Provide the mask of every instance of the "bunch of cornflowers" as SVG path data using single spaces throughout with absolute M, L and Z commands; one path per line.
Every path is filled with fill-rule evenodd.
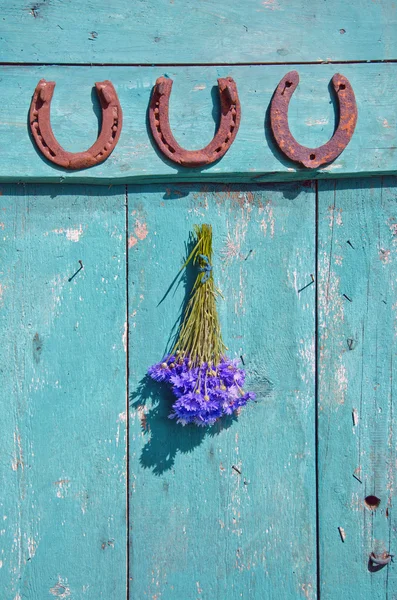
M 245 372 L 239 367 L 236 359 L 230 360 L 225 353 L 227 349 L 222 339 L 216 301 L 220 293 L 214 283 L 212 268 L 212 226 L 204 224 L 200 226 L 195 226 L 197 241 L 183 268 L 191 261 L 200 268 L 177 336 L 177 340 L 171 352 L 160 362 L 150 367 L 147 373 L 155 380 L 169 384 L 176 399 L 173 404 L 170 418 L 183 425 L 193 423 L 199 426 L 211 426 L 222 416 L 233 414 L 255 398 L 254 393 L 244 392 Z

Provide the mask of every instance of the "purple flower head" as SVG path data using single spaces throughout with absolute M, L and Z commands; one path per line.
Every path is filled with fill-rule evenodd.
M 220 418 L 225 415 L 231 415 L 256 397 L 252 392 L 244 392 L 243 387 L 245 380 L 245 371 L 238 367 L 238 359 L 231 360 L 224 356 L 218 365 L 203 364 L 199 367 L 194 367 L 188 357 L 182 358 L 177 355 L 168 355 L 160 362 L 149 368 L 148 373 L 154 380 L 168 383 L 176 399 L 172 407 L 172 412 L 168 417 L 183 425 L 191 423 L 200 426 L 211 426 Z
M 153 365 L 148 369 L 148 373 L 151 378 L 159 382 L 164 381 L 169 381 L 172 374 L 171 370 L 168 365 L 165 359 L 163 362 L 157 363 Z

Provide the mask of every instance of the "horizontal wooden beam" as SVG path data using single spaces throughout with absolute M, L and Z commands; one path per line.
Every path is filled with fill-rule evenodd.
M 355 0 L 355 2 L 314 0 L 245 0 L 241 2 L 226 0 L 103 0 L 81 2 L 81 0 L 55 0 L 28 3 L 24 0 L 8 0 L 2 3 L 0 26 L 0 62 L 57 63 L 168 64 L 192 63 L 197 64 L 264 63 L 388 60 L 397 59 L 397 4 L 388 0 Z
M 0 72 L 0 181 L 25 182 L 68 182 L 97 183 L 191 181 L 240 182 L 284 181 L 397 173 L 396 91 L 397 85 L 397 64 L 357 64 L 344 66 L 338 70 L 349 79 L 355 93 L 358 107 L 358 122 L 353 138 L 345 150 L 332 164 L 317 170 L 300 168 L 282 155 L 270 135 L 267 117 L 269 102 L 278 83 L 290 68 L 285 66 L 191 67 L 1 67 Z M 124 113 L 124 125 L 118 145 L 107 161 L 90 169 L 73 172 L 59 168 L 48 162 L 37 150 L 29 135 L 27 121 L 31 97 L 40 78 L 56 81 L 51 113 L 54 134 L 65 149 L 74 152 L 88 149 L 97 137 L 100 113 L 94 86 L 95 81 L 110 79 L 116 88 Z M 213 138 L 219 114 L 217 78 L 229 75 L 236 80 L 242 108 L 241 125 L 236 140 L 223 159 L 206 168 L 192 169 L 179 167 L 163 158 L 154 147 L 147 127 L 147 109 L 153 84 L 160 75 L 166 75 L 174 80 L 170 104 L 170 123 L 177 141 L 186 149 L 199 149 Z M 301 144 L 316 148 L 332 136 L 335 124 L 335 108 L 329 82 L 337 70 L 334 65 L 306 65 L 299 67 L 300 83 L 291 101 L 289 112 L 289 122 L 292 133 Z

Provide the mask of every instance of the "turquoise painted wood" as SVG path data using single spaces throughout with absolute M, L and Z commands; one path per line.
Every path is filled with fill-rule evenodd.
M 126 600 L 364 600 L 396 600 L 397 578 L 394 563 L 376 572 L 368 561 L 370 553 L 396 552 L 395 485 L 396 459 L 395 414 L 397 210 L 397 108 L 397 3 L 386 0 L 343 2 L 272 0 L 184 0 L 40 1 L 29 3 L 13 0 L 2 5 L 0 24 L 0 352 L 2 433 L 0 443 L 0 600 Z M 211 222 L 215 236 L 215 277 L 225 297 L 218 306 L 230 356 L 242 357 L 258 402 L 247 407 L 235 422 L 225 422 L 208 431 L 181 427 L 167 419 L 171 398 L 161 387 L 145 378 L 148 366 L 162 357 L 190 285 L 184 278 L 166 294 L 185 257 L 187 239 L 194 223 Z M 46 162 L 28 137 L 27 118 L 31 97 L 39 78 L 57 81 L 51 116 L 55 135 L 68 151 L 86 150 L 97 136 L 100 115 L 93 83 L 109 78 L 116 87 L 124 112 L 124 126 L 118 146 L 106 163 L 81 172 L 67 172 Z M 330 165 L 314 172 L 298 168 L 279 153 L 268 131 L 268 106 L 278 82 L 290 69 L 297 69 L 302 79 L 290 105 L 290 129 L 300 143 L 315 147 L 328 141 L 335 127 L 335 108 L 328 84 L 336 71 L 348 77 L 356 94 L 359 116 L 356 131 L 346 151 Z M 177 168 L 157 154 L 147 130 L 147 108 L 153 83 L 163 74 L 175 80 L 169 111 L 175 138 L 188 150 L 205 146 L 213 136 L 219 116 L 216 78 L 231 75 L 237 83 L 242 107 L 242 123 L 233 147 L 219 163 L 199 170 Z
M 0 144 L 7 144 L 0 163 L 0 180 L 13 181 L 79 182 L 96 184 L 111 183 L 198 180 L 224 181 L 256 183 L 269 180 L 299 180 L 385 173 L 397 173 L 397 125 L 396 120 L 397 64 L 365 65 L 308 65 L 299 67 L 301 82 L 292 99 L 289 113 L 291 131 L 302 144 L 315 147 L 327 142 L 333 133 L 335 116 L 329 90 L 329 82 L 338 69 L 348 77 L 355 91 L 359 114 L 357 127 L 351 143 L 333 163 L 317 171 L 300 168 L 280 154 L 271 137 L 266 116 L 271 97 L 280 80 L 291 67 L 285 66 L 131 68 L 121 67 L 90 68 L 86 67 L 0 67 L 2 82 L 0 89 Z M 52 121 L 55 134 L 66 150 L 81 151 L 91 146 L 98 134 L 96 95 L 92 88 L 95 82 L 109 78 L 115 84 L 124 112 L 124 124 L 119 143 L 107 161 L 93 168 L 76 172 L 65 171 L 46 161 L 33 144 L 27 131 L 27 114 L 35 87 L 42 77 L 57 82 L 52 108 Z M 237 83 L 242 107 L 241 125 L 235 142 L 223 159 L 207 168 L 199 169 L 178 168 L 164 159 L 153 146 L 146 123 L 148 105 L 152 87 L 157 77 L 164 74 L 174 79 L 170 108 L 170 120 L 177 140 L 187 149 L 202 148 L 213 138 L 218 114 L 217 77 L 231 75 Z
M 129 464 L 130 482 L 130 599 L 160 598 L 164 600 L 229 599 L 316 599 L 315 375 L 315 285 L 308 285 L 315 270 L 315 184 L 244 186 L 182 185 L 174 186 L 128 187 L 129 210 L 129 344 L 130 406 Z M 249 377 L 247 388 L 257 391 L 258 402 L 247 407 L 236 422 L 226 422 L 207 431 L 190 426 L 183 428 L 167 418 L 172 397 L 162 387 L 145 377 L 148 366 L 162 358 L 189 285 L 184 279 L 163 297 L 184 261 L 187 241 L 193 224 L 205 222 L 213 225 L 215 251 L 214 276 L 225 298 L 218 307 L 230 356 L 243 357 Z
M 90 188 L 83 186 L 28 186 L 2 185 L 0 191 L 0 326 L 1 332 L 0 361 L 1 383 L 0 401 L 1 421 L 0 452 L 0 597 L 5 600 L 42 600 L 51 598 L 104 600 L 125 598 L 126 572 L 126 380 L 125 196 L 124 188 Z M 81 259 L 84 268 L 77 273 Z
M 266 62 L 275 63 L 374 60 L 388 60 L 397 58 L 396 28 L 397 24 L 396 4 L 389 0 L 357 0 L 353 3 L 343 1 L 325 2 L 321 0 L 246 0 L 239 2 L 228 0 L 111 0 L 99 0 L 82 3 L 77 0 L 47 0 L 28 3 L 24 0 L 12 0 L 12 2 L 3 2 L 0 35 L 1 46 L 0 57 L 1 62 L 33 63 L 80 63 L 161 64 L 190 63 L 249 63 Z
M 319 379 L 318 418 L 320 558 L 321 596 L 322 600 L 370 598 L 377 600 L 397 597 L 397 577 L 394 563 L 377 572 L 370 572 L 368 562 L 370 553 L 395 552 L 397 546 L 395 503 L 396 449 L 395 428 L 396 366 L 397 354 L 396 333 L 397 282 L 396 275 L 397 245 L 397 180 L 393 178 L 376 178 L 372 180 L 354 180 L 319 183 L 319 282 L 319 336 L 318 375 Z M 369 508 L 364 499 L 371 495 L 381 500 L 377 510 Z M 343 542 L 338 527 L 344 530 Z

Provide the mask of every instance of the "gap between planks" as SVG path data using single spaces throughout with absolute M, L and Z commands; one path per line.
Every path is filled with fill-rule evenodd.
M 328 65 L 332 64 L 336 65 L 357 64 L 380 64 L 397 63 L 397 58 L 393 59 L 357 60 L 336 60 L 314 61 L 268 62 L 227 62 L 205 63 L 167 63 L 158 63 L 154 62 L 144 63 L 118 63 L 98 62 L 78 63 L 72 62 L 68 63 L 48 62 L 0 62 L 0 66 L 43 67 L 52 67 L 56 66 L 63 67 L 206 67 L 221 67 L 228 66 L 232 67 L 245 66 L 281 66 Z

